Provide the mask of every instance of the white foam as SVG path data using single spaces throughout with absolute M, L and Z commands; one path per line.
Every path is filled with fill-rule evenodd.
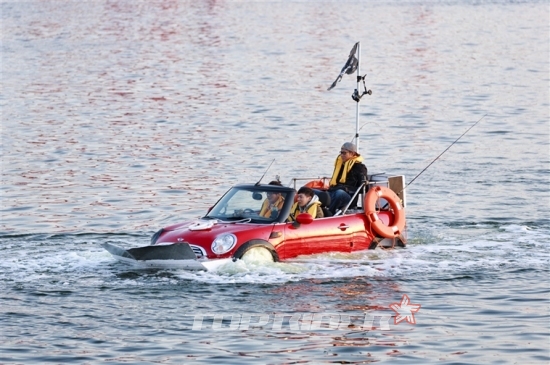
M 328 253 L 301 257 L 283 262 L 267 262 L 255 259 L 231 261 L 210 272 L 194 272 L 176 269 L 164 270 L 170 273 L 169 277 L 126 265 L 117 261 L 98 244 L 102 242 L 101 236 L 93 240 L 65 242 L 50 245 L 42 241 L 32 242 L 21 245 L 10 241 L 1 249 L 4 257 L 0 264 L 0 280 L 24 283 L 38 282 L 66 286 L 75 281 L 89 280 L 91 284 L 106 281 L 120 285 L 129 286 L 174 284 L 181 280 L 190 280 L 207 283 L 258 283 L 277 284 L 312 279 L 325 279 L 363 277 L 423 277 L 491 270 L 547 268 L 550 261 L 550 236 L 548 227 L 532 227 L 511 224 L 498 227 L 488 225 L 482 229 L 472 228 L 466 230 L 446 227 L 435 227 L 431 230 L 419 232 L 409 231 L 409 244 L 406 249 L 384 250 L 380 249 L 349 253 Z M 116 244 L 123 247 L 135 247 L 141 244 L 120 239 Z M 142 273 L 139 277 L 124 278 L 126 272 Z M 67 279 L 60 282 L 59 276 Z
M 508 225 L 501 228 L 505 230 L 505 231 L 514 233 L 525 233 L 530 231 L 533 230 L 533 229 L 528 226 L 518 225 Z

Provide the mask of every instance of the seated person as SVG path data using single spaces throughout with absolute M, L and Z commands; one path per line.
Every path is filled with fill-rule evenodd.
M 280 210 L 283 206 L 285 201 L 284 197 L 282 197 L 281 193 L 273 192 L 268 192 L 267 197 L 262 204 L 262 206 L 259 215 L 266 218 L 276 218 Z M 272 181 L 267 185 L 274 185 L 283 186 L 279 181 Z
M 340 153 L 335 161 L 335 165 L 332 177 L 330 181 L 328 190 L 331 200 L 329 209 L 334 215 L 338 209 L 344 208 L 350 201 L 352 196 L 361 185 L 367 179 L 367 169 L 363 163 L 363 157 L 357 151 L 355 144 L 347 142 L 342 145 Z
M 290 210 L 290 214 L 287 220 L 290 221 L 295 221 L 297 216 L 301 213 L 309 213 L 312 217 L 317 218 L 323 218 L 324 216 L 321 206 L 321 203 L 316 195 L 312 189 L 307 187 L 301 187 L 297 193 L 297 201 L 293 205 Z

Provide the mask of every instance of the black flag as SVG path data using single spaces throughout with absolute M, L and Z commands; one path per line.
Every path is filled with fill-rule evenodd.
M 357 42 L 353 47 L 351 51 L 348 59 L 346 63 L 342 69 L 340 73 L 336 79 L 328 89 L 327 91 L 333 89 L 336 85 L 342 78 L 343 74 L 350 74 L 354 73 L 357 69 L 358 65 L 358 60 L 355 55 L 356 55 L 357 49 L 359 42 Z

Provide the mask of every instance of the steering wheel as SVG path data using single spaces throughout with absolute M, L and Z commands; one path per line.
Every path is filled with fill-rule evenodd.
M 243 214 L 251 215 L 256 214 L 254 210 L 249 208 L 247 208 L 243 210 Z

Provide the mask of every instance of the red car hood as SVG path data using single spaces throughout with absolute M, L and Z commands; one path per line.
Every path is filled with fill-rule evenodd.
M 226 233 L 232 233 L 237 237 L 238 241 L 237 247 L 251 236 L 257 239 L 268 240 L 274 226 L 273 224 L 239 223 L 230 223 L 213 220 L 200 220 L 200 219 L 182 223 L 164 228 L 164 231 L 157 240 L 156 244 L 167 243 L 186 242 L 192 244 L 201 246 L 209 249 L 212 242 L 217 236 Z

